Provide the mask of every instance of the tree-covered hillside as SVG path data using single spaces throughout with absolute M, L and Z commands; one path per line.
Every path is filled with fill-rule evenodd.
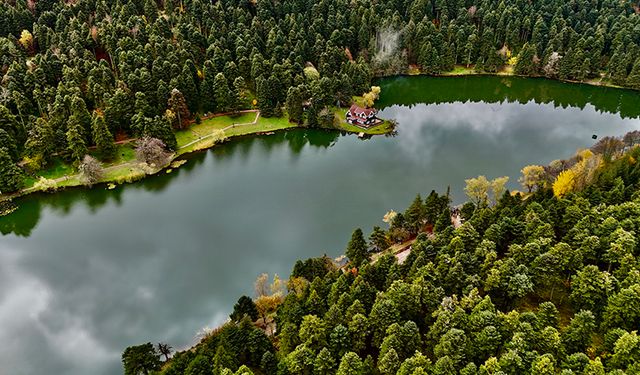
M 270 286 L 265 274 L 256 281 L 256 298 L 240 297 L 227 324 L 206 334 L 200 343 L 190 350 L 179 352 L 162 364 L 151 344 L 128 348 L 123 355 L 126 375 L 154 369 L 163 374 L 275 374 L 279 375 L 334 374 L 344 375 L 493 374 L 551 374 L 618 375 L 640 373 L 640 270 L 638 238 L 640 231 L 640 154 L 639 146 L 613 147 L 621 139 L 605 138 L 589 151 L 580 152 L 575 158 L 551 164 L 564 164 L 559 174 L 553 167 L 529 166 L 523 169 L 522 185 L 531 193 L 504 193 L 493 205 L 485 194 L 470 194 L 477 203 L 468 203 L 460 210 L 464 223 L 454 228 L 448 196 L 433 192 L 424 200 L 418 196 L 405 213 L 389 214 L 390 229 L 375 228 L 367 240 L 360 229 L 356 230 L 345 250 L 352 263 L 340 268 L 327 257 L 297 262 L 287 283 L 276 278 Z M 387 250 L 392 245 L 413 241 L 409 255 L 401 261 Z M 567 187 L 562 174 L 575 173 L 572 185 Z M 624 140 L 638 144 L 637 132 L 629 133 Z
M 264 116 L 279 115 L 284 107 L 291 121 L 316 126 L 325 106 L 336 103 L 349 104 L 352 95 L 360 95 L 368 89 L 373 76 L 406 72 L 411 65 L 429 74 L 452 70 L 455 64 L 474 65 L 476 70 L 494 72 L 509 63 L 518 74 L 583 80 L 603 74 L 616 84 L 640 89 L 640 26 L 637 1 L 619 0 L 584 1 L 393 0 L 372 1 L 316 0 L 251 1 L 155 0 L 9 0 L 0 3 L 0 192 L 20 189 L 24 172 L 34 173 L 58 157 L 77 164 L 93 145 L 104 161 L 114 157 L 113 139 L 148 136 L 161 139 L 170 149 L 176 143 L 171 129 L 181 129 L 199 114 L 232 111 L 250 106 L 254 96 Z

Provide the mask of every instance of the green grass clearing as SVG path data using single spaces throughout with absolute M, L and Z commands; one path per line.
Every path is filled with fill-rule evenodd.
M 251 112 L 249 113 L 243 113 L 237 116 L 222 116 L 214 117 L 209 119 L 203 120 L 201 124 L 194 124 L 187 129 L 176 132 L 176 136 L 178 147 L 180 147 L 201 137 L 212 133 L 213 131 L 223 129 L 229 126 L 236 124 L 250 123 L 254 121 L 257 113 Z

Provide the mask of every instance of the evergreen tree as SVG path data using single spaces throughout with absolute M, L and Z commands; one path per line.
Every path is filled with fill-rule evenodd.
M 448 207 L 442 211 L 440 216 L 439 216 L 434 228 L 435 231 L 438 232 L 444 231 L 447 227 L 451 227 L 452 225 L 451 218 L 451 214 L 449 209 Z
M 113 138 L 105 122 L 104 117 L 101 113 L 96 112 L 94 115 L 92 125 L 92 138 L 94 143 L 97 147 L 97 149 L 103 159 L 111 159 L 115 154 L 115 150 L 116 150 Z
M 174 128 L 181 129 L 185 128 L 188 124 L 189 119 L 191 114 L 187 105 L 184 97 L 180 91 L 176 89 L 173 89 L 170 94 L 170 97 L 168 101 L 168 107 L 175 117 L 174 123 L 172 124 Z
M 192 64 L 190 60 L 187 60 L 184 65 L 181 73 L 177 80 L 179 90 L 187 104 L 189 112 L 194 113 L 198 108 L 198 92 L 193 72 L 190 66 Z M 173 97 L 173 90 L 172 95 Z
M 230 109 L 233 99 L 230 92 L 227 80 L 223 73 L 218 73 L 215 77 L 213 85 L 213 89 L 215 94 L 216 102 L 216 108 L 218 112 L 226 112 Z
M 83 134 L 88 134 L 91 130 L 92 119 L 90 114 L 83 99 L 76 95 L 71 98 L 71 115 L 75 116 L 83 130 Z
M 627 86 L 628 86 L 637 90 L 640 90 L 640 58 L 638 58 L 635 62 L 631 71 L 631 72 L 627 78 Z
M 175 134 L 172 130 L 171 121 L 165 116 L 156 116 L 152 118 L 145 118 L 143 131 L 142 134 L 149 137 L 154 138 L 161 140 L 168 149 L 173 150 L 177 149 L 177 142 Z
M 87 152 L 86 144 L 84 139 L 83 130 L 81 123 L 76 115 L 72 115 L 69 119 L 67 125 L 66 139 L 68 144 L 67 149 L 70 154 L 71 158 L 75 163 L 79 163 Z
M 212 62 L 208 59 L 204 64 L 203 72 L 204 78 L 201 84 L 201 93 L 200 98 L 201 102 L 200 107 L 205 112 L 215 112 L 217 107 L 216 102 L 216 95 L 214 87 L 214 83 L 216 75 L 216 72 Z
M 152 371 L 160 369 L 160 357 L 156 352 L 154 347 L 150 342 L 145 344 L 136 346 L 128 347 L 122 355 L 122 360 L 124 368 L 124 375 L 131 375 L 146 374 Z
M 405 213 L 404 216 L 406 220 L 406 226 L 409 231 L 412 235 L 416 235 L 421 228 L 426 217 L 426 210 L 421 197 L 419 193 Z
M 363 234 L 362 230 L 358 228 L 353 233 L 350 241 L 347 247 L 345 254 L 350 260 L 354 266 L 358 267 L 364 260 L 368 259 L 367 245 Z
M 521 50 L 514 68 L 514 73 L 522 75 L 536 75 L 537 71 L 536 65 L 534 60 L 536 57 L 536 46 L 526 43 Z
M 14 162 L 11 158 L 6 148 L 0 148 L 0 193 L 9 193 L 20 189 L 23 184 L 23 174 L 21 170 Z
M 259 316 L 258 311 L 255 304 L 251 298 L 247 296 L 242 296 L 237 302 L 234 306 L 234 309 L 230 317 L 232 320 L 238 322 L 246 316 L 247 316 L 253 321 L 257 320 Z
M 234 94 L 232 99 L 233 103 L 232 107 L 234 111 L 238 111 L 238 110 L 246 108 L 248 105 L 248 100 L 246 90 L 246 86 L 244 78 L 240 76 L 233 81 L 233 94 Z
M 318 112 L 315 104 L 311 104 L 308 108 L 306 112 L 306 125 L 309 127 L 314 128 L 319 126 L 318 116 Z
M 288 91 L 286 103 L 287 112 L 289 117 L 289 121 L 294 123 L 301 124 L 303 120 L 303 113 L 304 115 L 303 106 L 303 100 L 301 90 L 297 87 L 291 87 Z
M 362 361 L 356 353 L 350 352 L 342 357 L 339 367 L 335 375 L 362 375 L 363 365 Z
M 18 161 L 19 157 L 19 154 L 15 140 L 3 129 L 0 129 L 0 148 L 4 148 L 9 154 L 14 161 Z
M 336 364 L 335 360 L 333 356 L 327 348 L 323 348 L 319 353 L 317 357 L 314 362 L 314 374 L 323 375 L 330 375 L 335 373 L 336 368 Z

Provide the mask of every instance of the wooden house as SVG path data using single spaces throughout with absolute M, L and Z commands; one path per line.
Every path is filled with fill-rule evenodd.
M 353 104 L 346 113 L 346 121 L 351 124 L 361 127 L 367 128 L 372 126 L 378 123 L 377 114 L 377 110 L 373 108 L 365 108 L 361 107 L 356 104 Z

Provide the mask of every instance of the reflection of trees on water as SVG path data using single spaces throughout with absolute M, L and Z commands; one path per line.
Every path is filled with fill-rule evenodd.
M 230 141 L 209 151 L 195 153 L 186 157 L 187 163 L 168 174 L 163 172 L 153 176 L 148 176 L 144 179 L 135 183 L 122 185 L 110 190 L 104 184 L 98 185 L 91 189 L 81 187 L 71 188 L 54 193 L 36 193 L 14 200 L 19 208 L 8 216 L 0 217 L 0 234 L 5 235 L 12 233 L 18 236 L 28 237 L 37 226 L 44 209 L 48 209 L 64 216 L 68 215 L 72 210 L 83 204 L 91 213 L 95 213 L 101 208 L 108 204 L 121 207 L 123 200 L 123 194 L 125 190 L 142 190 L 156 194 L 163 192 L 169 185 L 173 179 L 182 174 L 187 175 L 202 172 L 197 167 L 204 163 L 207 157 L 207 152 L 211 152 L 213 157 L 221 161 L 234 157 L 240 156 L 244 163 L 250 161 L 251 151 L 256 147 L 260 147 L 265 150 L 267 154 L 277 147 L 285 144 L 294 156 L 298 156 L 306 145 L 318 148 L 328 148 L 336 142 L 340 134 L 334 131 L 299 129 L 279 132 L 269 136 L 249 136 Z
M 83 204 L 92 213 L 96 212 L 107 203 L 111 202 L 116 206 L 122 205 L 122 186 L 112 190 L 106 190 L 105 185 L 97 185 L 94 189 L 72 188 L 57 192 L 52 194 L 48 193 L 36 193 L 13 201 L 20 207 L 13 213 L 4 217 L 0 217 L 0 232 L 4 235 L 12 233 L 18 236 L 28 237 L 37 225 L 41 216 L 41 212 L 45 208 L 65 216 L 69 214 L 73 208 Z
M 640 118 L 640 93 L 630 90 L 562 82 L 540 78 L 500 77 L 488 76 L 446 77 L 435 77 L 421 76 L 419 77 L 410 77 L 382 79 L 379 83 L 382 88 L 381 97 L 377 104 L 381 109 L 395 104 L 411 106 L 417 104 L 437 104 L 458 102 L 513 103 L 525 104 L 532 101 L 538 104 L 552 104 L 556 107 L 566 108 L 570 107 L 583 109 L 590 104 L 599 112 L 618 114 L 623 118 Z

